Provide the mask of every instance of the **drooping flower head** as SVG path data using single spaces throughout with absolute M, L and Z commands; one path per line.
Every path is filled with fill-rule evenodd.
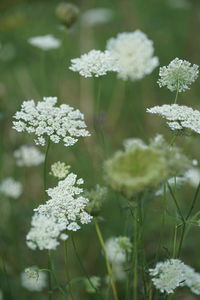
M 24 288 L 30 291 L 35 291 L 39 292 L 43 290 L 46 287 L 47 283 L 47 278 L 46 273 L 37 270 L 39 269 L 35 266 L 33 266 L 28 268 L 22 273 L 21 274 L 21 283 Z
M 152 41 L 148 39 L 148 37 L 144 33 L 139 30 L 132 32 L 128 32 L 118 34 L 116 38 L 112 38 L 108 40 L 107 45 L 107 49 L 111 52 L 113 56 L 117 58 L 119 71 L 118 72 L 118 77 L 124 80 L 130 79 L 131 81 L 140 80 L 145 76 L 149 74 L 157 67 L 159 63 L 158 58 L 153 56 L 154 49 Z
M 190 85 L 197 79 L 199 72 L 199 68 L 195 63 L 192 67 L 191 65 L 192 64 L 187 61 L 176 58 L 166 67 L 166 66 L 160 68 L 160 72 L 159 73 L 160 77 L 158 81 L 159 86 L 161 87 L 166 86 L 169 90 L 173 92 L 178 90 L 180 92 L 185 92 L 185 91 L 190 89 Z
M 120 192 L 130 199 L 137 194 L 142 193 L 147 190 L 153 190 L 163 183 L 169 178 L 178 174 L 186 170 L 189 166 L 189 160 L 182 153 L 180 149 L 176 147 L 170 149 L 161 135 L 157 135 L 154 139 L 150 141 L 149 145 L 138 139 L 132 139 L 126 142 L 126 147 L 125 151 L 119 151 L 115 153 L 113 157 L 107 160 L 104 167 L 108 182 L 114 190 Z
M 148 108 L 147 111 L 148 113 L 157 114 L 164 118 L 168 120 L 167 124 L 170 128 L 172 130 L 179 130 L 181 131 L 185 129 L 188 129 L 200 134 L 200 111 L 196 110 L 194 110 L 190 107 L 177 105 L 177 104 L 168 105 L 164 104 L 166 105 L 151 107 L 153 108 Z
M 108 74 L 106 73 L 111 71 L 115 72 L 118 71 L 118 67 L 116 65 L 116 60 L 110 52 L 108 51 L 103 52 L 99 50 L 91 50 L 89 53 L 81 55 L 81 57 L 79 58 L 72 59 L 71 62 L 72 63 L 69 69 L 75 72 L 79 72 L 80 75 L 86 77 L 97 77 L 102 76 Z
M 25 131 L 29 133 L 34 133 L 36 137 L 35 142 L 37 144 L 44 146 L 48 137 L 49 137 L 52 142 L 57 143 L 61 140 L 63 141 L 65 146 L 70 146 L 76 143 L 78 140 L 77 138 L 81 136 L 90 136 L 89 132 L 85 129 L 86 125 L 84 121 L 84 115 L 78 110 L 74 110 L 74 108 L 66 104 L 62 104 L 59 106 L 55 106 L 57 102 L 57 97 L 44 97 L 43 101 L 39 101 L 36 105 L 34 100 L 24 101 L 21 106 L 21 111 L 16 112 L 14 116 L 15 121 L 13 123 L 13 128 L 20 132 Z
M 59 48 L 61 44 L 60 40 L 54 37 L 53 35 L 49 34 L 48 35 L 32 37 L 28 39 L 28 41 L 30 44 L 43 50 L 46 51 L 53 49 Z
M 56 8 L 56 14 L 59 19 L 63 25 L 64 25 L 68 28 L 70 28 L 76 21 L 79 15 L 79 8 L 75 5 L 71 3 L 61 2 L 61 4 L 60 2 Z
M 9 177 L 5 179 L 0 183 L 0 193 L 8 197 L 14 198 L 15 199 L 19 197 L 22 193 L 23 189 L 22 184 L 20 182 L 16 181 L 11 177 Z
M 44 162 L 44 154 L 39 151 L 35 146 L 29 146 L 23 145 L 18 149 L 14 151 L 14 156 L 16 160 L 16 164 L 21 167 L 24 166 L 28 167 L 35 166 L 36 166 Z

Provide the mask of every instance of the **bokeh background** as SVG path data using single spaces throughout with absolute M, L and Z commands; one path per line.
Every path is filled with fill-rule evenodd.
M 155 55 L 159 57 L 160 65 L 167 65 L 173 58 L 178 57 L 200 65 L 200 0 L 194 0 L 82 0 L 73 1 L 80 9 L 79 20 L 67 31 L 59 21 L 55 13 L 56 7 L 60 1 L 54 0 L 23 0 L 0 0 L 0 172 L 0 180 L 11 176 L 23 183 L 24 189 L 23 196 L 16 200 L 9 201 L 2 196 L 0 198 L 0 252 L 1 256 L 0 275 L 0 287 L 3 291 L 5 300 L 47 299 L 47 291 L 40 293 L 29 292 L 22 288 L 19 275 L 27 266 L 36 265 L 44 269 L 47 264 L 46 254 L 41 251 L 32 251 L 26 247 L 25 237 L 29 229 L 33 209 L 42 202 L 42 167 L 22 168 L 17 167 L 12 153 L 23 144 L 34 144 L 31 135 L 17 133 L 12 127 L 12 117 L 24 100 L 33 99 L 40 101 L 43 96 L 57 96 L 60 103 L 66 103 L 80 109 L 85 115 L 86 122 L 92 135 L 90 138 L 80 140 L 75 146 L 67 148 L 62 145 L 52 145 L 49 155 L 48 167 L 57 160 L 65 161 L 78 176 L 84 178 L 86 188 L 93 188 L 97 183 L 105 184 L 103 174 L 103 153 L 95 134 L 94 127 L 96 120 L 94 112 L 97 86 L 96 81 L 90 78 L 86 79 L 69 70 L 70 60 L 92 49 L 104 50 L 108 39 L 122 32 L 127 32 L 139 29 L 146 33 L 150 39 L 154 41 Z M 102 116 L 106 145 L 109 156 L 122 147 L 123 140 L 130 137 L 139 137 L 146 140 L 158 133 L 162 133 L 169 142 L 171 134 L 162 120 L 145 112 L 147 107 L 172 102 L 174 95 L 165 88 L 160 89 L 157 83 L 159 67 L 152 74 L 137 82 L 122 82 L 112 73 L 102 78 L 102 92 L 101 96 Z M 79 254 L 89 275 L 99 275 L 104 278 L 106 271 L 98 241 L 95 232 L 94 227 L 91 223 L 74 235 Z M 131 233 L 131 227 L 125 225 L 129 217 L 121 199 L 111 192 L 102 212 L 101 227 L 105 238 Z M 149 200 L 146 216 L 145 250 L 149 262 L 153 261 L 159 236 L 162 204 L 159 197 Z M 193 226 L 185 241 L 182 257 L 183 261 L 200 272 L 199 252 L 200 248 L 200 228 Z M 27 41 L 29 37 L 52 34 L 63 42 L 59 49 L 44 52 L 32 46 Z M 177 221 L 173 204 L 169 196 L 167 223 L 164 246 L 162 250 L 162 258 L 168 257 L 171 250 L 174 228 L 174 221 Z M 109 21 L 99 24 L 87 24 L 82 17 L 86 11 L 93 8 L 107 8 L 113 12 Z M 191 159 L 199 159 L 200 137 L 178 137 L 176 143 L 181 146 Z M 191 90 L 179 96 L 179 103 L 198 108 L 200 99 L 200 87 L 199 79 L 192 85 Z M 195 191 L 192 187 L 186 184 L 178 194 L 181 207 L 187 211 Z M 62 282 L 65 282 L 63 265 L 64 259 L 64 250 L 62 244 L 55 253 L 55 268 Z M 70 266 L 72 278 L 84 276 L 71 244 L 70 247 Z M 87 294 L 81 281 L 73 283 L 76 299 L 98 299 L 98 296 Z M 177 292 L 173 299 L 189 300 L 198 299 L 187 290 L 182 289 Z M 119 283 L 120 299 L 124 299 L 124 283 Z M 56 181 L 48 176 L 48 186 L 56 186 Z M 194 211 L 200 210 L 199 200 Z M 56 291 L 53 299 L 59 299 Z

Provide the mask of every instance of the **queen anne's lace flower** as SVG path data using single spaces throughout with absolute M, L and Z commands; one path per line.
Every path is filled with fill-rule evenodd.
M 199 134 L 200 134 L 200 111 L 196 110 L 194 110 L 190 107 L 177 105 L 178 104 L 166 105 L 166 104 L 161 106 L 157 106 L 147 109 L 147 113 L 157 114 L 164 118 L 165 118 L 170 122 L 167 122 L 167 123 L 171 130 L 181 130 L 185 128 L 189 129 Z
M 194 269 L 189 266 L 185 265 L 184 267 L 185 275 L 186 278 L 184 282 L 183 281 L 183 285 L 189 287 L 194 294 L 199 295 L 200 295 L 200 274 L 196 272 L 195 271 Z
M 21 183 L 16 181 L 11 177 L 9 177 L 5 179 L 0 183 L 0 193 L 8 197 L 15 198 L 15 199 L 19 197 L 22 194 L 23 188 Z
M 135 30 L 137 31 L 125 33 L 118 34 L 116 38 L 112 38 L 108 40 L 107 44 L 107 48 L 112 54 L 112 55 L 118 59 L 118 65 L 119 69 L 118 73 L 118 77 L 124 80 L 128 80 L 129 79 L 133 81 L 141 79 L 146 75 L 150 74 L 154 69 L 158 66 L 159 62 L 157 57 L 153 57 L 154 48 L 153 47 L 153 42 L 147 38 L 145 34 L 139 30 Z
M 60 40 L 54 37 L 53 35 L 49 34 L 48 35 L 33 37 L 29 38 L 28 41 L 30 44 L 41 49 L 45 51 L 53 49 L 59 48 L 61 44 Z
M 37 291 L 39 292 L 43 290 L 46 286 L 47 282 L 47 278 L 46 273 L 40 271 L 39 273 L 36 266 L 31 266 L 33 267 L 29 267 L 29 271 L 27 273 L 27 268 L 21 275 L 21 283 L 24 288 L 30 291 Z M 35 276 L 30 276 L 30 273 L 36 273 L 39 275 Z
M 16 112 L 14 119 L 18 120 L 13 122 L 14 126 L 13 128 L 20 132 L 25 131 L 29 133 L 34 133 L 36 137 L 35 143 L 44 146 L 46 142 L 46 138 L 49 137 L 52 142 L 57 143 L 61 140 L 63 141 L 65 146 L 70 146 L 74 144 L 78 141 L 77 137 L 84 136 L 90 136 L 89 132 L 85 129 L 86 125 L 84 121 L 84 115 L 78 110 L 74 110 L 74 108 L 66 104 L 63 104 L 58 107 L 54 106 L 57 102 L 57 97 L 44 97 L 43 100 L 35 104 L 34 100 L 24 101 L 21 107 L 21 111 Z
M 32 226 L 29 232 L 26 237 L 27 242 L 27 246 L 33 250 L 34 250 L 38 247 L 41 250 L 47 249 L 50 250 L 54 250 L 59 245 L 58 238 L 63 239 L 61 235 L 61 232 L 66 229 L 66 223 L 64 222 L 60 222 L 58 223 L 55 217 L 36 213 L 36 214 L 33 215 L 31 224 Z M 64 236 L 64 239 L 67 239 L 68 236 Z
M 83 25 L 88 26 L 93 26 L 101 24 L 107 23 L 112 20 L 113 16 L 113 11 L 109 9 L 105 8 L 93 8 L 95 9 L 90 9 L 84 12 L 82 15 L 81 22 L 82 20 Z
M 113 238 L 113 237 L 107 240 L 105 244 L 105 246 L 109 261 L 113 264 L 121 264 L 125 262 L 126 260 L 126 252 L 131 252 L 131 250 L 132 246 L 129 238 L 124 236 L 119 236 L 121 237 Z
M 153 283 L 156 287 L 158 289 L 163 293 L 165 292 L 169 294 L 174 292 L 174 290 L 184 282 L 186 278 L 184 270 L 184 263 L 177 259 L 171 259 L 164 262 L 159 262 L 154 269 L 150 269 L 149 271 L 151 276 L 153 277 L 152 280 Z
M 86 77 L 90 77 L 94 76 L 97 77 L 105 75 L 110 71 L 114 71 L 114 72 L 118 71 L 118 69 L 116 65 L 116 60 L 110 52 L 108 51 L 103 52 L 99 50 L 91 50 L 89 53 L 81 55 L 81 57 L 80 58 L 76 58 L 71 60 L 72 65 L 68 68 L 75 72 L 79 72 L 82 76 Z
M 161 87 L 166 86 L 169 90 L 173 92 L 174 91 L 179 90 L 179 92 L 183 92 L 189 89 L 189 86 L 197 79 L 199 72 L 199 68 L 195 63 L 192 67 L 191 65 L 192 64 L 187 61 L 176 58 L 166 67 L 166 66 L 160 68 L 160 73 L 159 71 L 160 78 L 158 81 L 159 86 Z
M 14 151 L 14 156 L 16 160 L 17 165 L 20 166 L 24 166 L 28 167 L 32 166 L 36 166 L 40 164 L 44 161 L 44 154 L 40 152 L 37 148 L 33 146 L 29 146 L 23 145 L 18 149 Z
M 78 186 L 83 183 L 83 179 L 77 179 L 77 175 L 71 173 L 63 180 L 58 182 L 58 187 L 48 189 L 47 192 L 51 199 L 46 202 L 46 204 L 42 205 L 35 209 L 36 212 L 43 215 L 52 216 L 56 219 L 58 223 L 63 223 L 66 225 L 66 229 L 70 231 L 76 231 L 80 228 L 80 224 L 87 224 L 91 221 L 92 217 L 85 211 L 85 207 L 88 202 L 88 199 L 80 195 L 84 190 Z
M 51 170 L 50 174 L 57 178 L 62 179 L 66 177 L 69 173 L 70 166 L 65 164 L 66 163 L 62 162 L 59 161 L 57 162 L 52 165 L 51 166 Z

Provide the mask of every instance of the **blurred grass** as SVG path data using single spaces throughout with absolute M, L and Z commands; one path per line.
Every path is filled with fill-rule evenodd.
M 89 188 L 102 182 L 103 156 L 93 129 L 93 115 L 95 103 L 96 84 L 93 79 L 85 79 L 68 69 L 71 59 L 93 48 L 104 50 L 108 39 L 120 32 L 141 29 L 154 41 L 155 53 L 159 58 L 161 66 L 167 64 L 175 57 L 183 58 L 200 65 L 200 0 L 189 0 L 190 7 L 186 9 L 176 9 L 170 6 L 167 0 L 92 0 L 73 1 L 83 12 L 90 8 L 103 7 L 113 9 L 114 19 L 109 23 L 85 29 L 79 20 L 68 32 L 62 29 L 55 15 L 55 7 L 61 1 L 27 1 L 1 0 L 0 5 L 0 69 L 0 96 L 1 164 L 0 179 L 11 175 L 23 182 L 25 190 L 22 198 L 5 203 L 7 200 L 1 197 L 1 214 L 0 225 L 1 253 L 4 257 L 14 299 L 47 299 L 46 293 L 29 293 L 21 287 L 19 274 L 27 266 L 36 264 L 41 267 L 46 267 L 46 258 L 43 252 L 29 250 L 25 244 L 25 237 L 29 227 L 33 208 L 42 202 L 42 168 L 20 169 L 15 166 L 13 151 L 24 143 L 33 143 L 31 136 L 20 134 L 12 130 L 12 116 L 24 100 L 31 99 L 40 100 L 42 96 L 58 96 L 60 103 L 67 103 L 81 110 L 85 115 L 92 137 L 79 141 L 74 147 L 66 148 L 61 145 L 53 145 L 50 151 L 49 164 L 59 160 L 65 161 L 72 166 L 72 170 L 85 179 L 85 187 Z M 130 137 L 152 137 L 158 133 L 163 133 L 168 141 L 171 135 L 162 120 L 145 113 L 147 107 L 158 104 L 171 103 L 174 95 L 166 89 L 160 89 L 157 84 L 158 69 L 141 81 L 124 83 L 111 74 L 102 79 L 102 91 L 101 100 L 105 118 L 104 131 L 109 155 L 121 147 L 124 139 Z M 74 235 L 80 255 L 89 274 L 97 275 L 96 270 L 103 276 L 105 271 L 98 242 L 92 225 L 88 225 Z M 128 217 L 127 210 L 123 208 L 123 199 L 111 194 L 102 214 L 105 220 L 100 224 L 105 238 L 115 235 L 124 234 L 125 222 Z M 162 203 L 160 198 L 147 201 L 148 212 L 146 218 L 147 230 L 145 240 L 147 258 L 152 261 L 154 257 L 160 229 Z M 199 252 L 199 230 L 195 227 L 187 238 L 183 253 L 184 261 L 200 271 Z M 50 33 L 62 40 L 62 48 L 44 53 L 27 43 L 27 38 Z M 176 142 L 182 146 L 190 158 L 199 158 L 199 138 L 179 137 Z M 178 98 L 180 103 L 198 108 L 200 89 L 199 80 L 192 85 L 192 89 Z M 194 190 L 187 186 L 178 194 L 183 210 L 188 210 Z M 169 212 L 167 221 L 171 229 L 165 232 L 165 240 L 173 238 L 174 207 L 169 197 L 168 208 Z M 70 260 L 72 277 L 83 276 L 72 247 L 70 246 Z M 55 255 L 57 262 L 57 270 L 64 282 L 63 260 L 63 249 L 61 245 Z M 1 268 L 0 283 L 8 300 L 12 298 L 7 292 L 7 284 Z M 86 295 L 81 284 L 75 284 L 76 288 L 81 291 L 81 299 L 99 299 L 94 296 Z M 199 299 L 193 296 L 184 298 L 188 293 L 179 291 L 175 299 Z M 52 186 L 57 183 L 48 177 L 48 185 Z M 162 255 L 166 257 L 166 252 L 163 248 Z M 124 299 L 122 291 L 119 299 Z M 200 209 L 199 202 L 195 210 Z

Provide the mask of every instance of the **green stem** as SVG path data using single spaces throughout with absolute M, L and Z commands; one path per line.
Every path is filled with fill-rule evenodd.
M 173 252 L 172 257 L 175 258 L 176 258 L 176 249 L 177 235 L 177 225 L 175 225 L 174 237 L 173 246 Z
M 190 209 L 186 217 L 186 222 L 188 220 L 192 212 L 196 202 L 200 189 L 200 181 L 199 183 L 194 196 L 193 199 Z
M 46 192 L 47 186 L 47 171 L 46 173 L 47 169 L 47 159 L 50 146 L 50 138 L 48 138 L 48 139 L 45 155 L 44 166 L 43 171 L 43 175 L 44 191 L 44 199 L 46 202 L 47 198 Z
M 178 81 L 176 94 L 174 102 L 175 105 L 177 102 L 179 91 L 179 79 L 178 77 Z
M 94 216 L 94 221 L 97 234 L 98 237 L 104 254 L 106 265 L 109 277 L 110 277 L 111 287 L 112 287 L 113 295 L 115 300 L 118 300 L 118 297 L 116 287 L 114 281 L 111 267 L 109 262 L 108 257 L 105 246 L 103 238 L 101 233 L 100 228 L 98 224 L 97 218 L 95 217 Z
M 137 236 L 137 206 L 134 210 L 133 222 L 134 220 L 133 226 L 134 238 L 133 236 L 134 241 L 133 258 L 134 270 L 133 287 L 133 300 L 137 300 L 137 284 L 138 280 L 137 280 L 138 262 L 138 253 Z
M 178 130 L 176 133 L 172 138 L 170 142 L 170 147 L 172 147 L 178 135 Z
M 71 298 L 71 300 L 74 300 L 73 293 L 72 294 L 72 289 L 70 277 L 68 265 L 68 261 L 67 248 L 67 240 L 64 241 L 65 255 L 65 266 L 67 281 L 69 289 L 69 293 Z
M 52 295 L 53 291 L 52 290 L 52 286 L 51 273 L 48 273 L 48 282 L 49 292 L 48 290 L 49 296 L 49 300 L 52 300 Z M 48 250 L 48 268 L 52 273 L 52 268 L 51 259 L 50 250 Z
M 43 272 L 41 271 L 49 272 L 51 273 L 56 283 L 58 289 L 63 296 L 65 296 L 66 300 L 67 299 L 68 299 L 68 297 L 66 298 L 66 296 L 67 296 L 65 292 L 60 284 L 60 283 L 52 267 L 52 270 L 46 269 L 41 269 L 38 271 Z

